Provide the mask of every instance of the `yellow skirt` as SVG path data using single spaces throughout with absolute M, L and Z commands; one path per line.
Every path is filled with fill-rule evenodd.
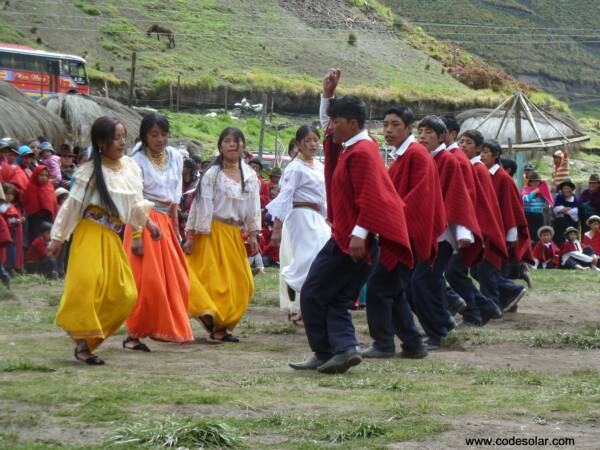
M 192 254 L 186 256 L 189 270 L 190 280 L 189 314 L 193 317 L 208 315 L 212 317 L 216 327 L 232 331 L 246 312 L 254 292 L 254 282 L 244 245 L 239 228 L 224 223 L 213 219 L 211 234 L 197 236 Z
M 86 339 L 90 352 L 95 349 L 121 326 L 136 304 L 137 290 L 131 269 L 119 236 L 113 231 L 89 219 L 84 219 L 78 224 L 73 236 L 64 291 L 56 318 L 56 324 L 60 326 L 74 339 Z

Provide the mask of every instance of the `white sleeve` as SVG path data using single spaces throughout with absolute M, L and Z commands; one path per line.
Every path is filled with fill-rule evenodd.
M 369 233 L 370 232 L 366 229 L 357 225 L 356 225 L 352 231 L 351 235 L 357 237 L 361 239 L 366 239 Z
M 266 209 L 273 218 L 277 218 L 283 222 L 287 218 L 293 207 L 293 202 L 294 194 L 298 185 L 300 184 L 302 176 L 302 172 L 298 170 L 293 170 L 293 167 L 287 167 L 280 182 L 281 189 L 276 198 L 266 205 Z
M 457 224 L 456 227 L 456 240 L 457 242 L 461 240 L 467 240 L 472 243 L 474 242 L 474 235 L 472 231 L 465 227 Z
M 57 215 L 51 231 L 51 239 L 63 242 L 69 239 L 83 215 L 83 204 L 73 196 L 69 196 L 60 209 Z
M 244 228 L 250 232 L 257 232 L 261 230 L 261 225 L 262 219 L 261 215 L 260 194 L 260 183 L 258 178 L 253 179 L 254 183 L 248 197 L 246 205 L 246 216 L 244 220 Z
M 186 224 L 186 231 L 204 234 L 210 234 L 214 207 L 213 192 L 215 182 L 218 182 L 216 170 L 205 174 L 201 181 L 201 191 L 200 195 L 196 195 L 190 209 L 188 220 Z
M 517 227 L 511 227 L 513 228 L 509 229 L 506 235 L 506 241 L 509 242 L 516 242 L 518 237 L 518 232 Z
M 329 125 L 330 119 L 328 115 L 327 114 L 327 110 L 329 106 L 330 102 L 331 99 L 321 94 L 320 106 L 319 113 L 321 128 L 325 130 Z

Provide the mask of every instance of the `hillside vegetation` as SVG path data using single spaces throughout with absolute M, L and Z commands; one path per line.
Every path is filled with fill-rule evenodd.
M 595 93 L 600 86 L 598 75 L 600 68 L 600 37 L 598 31 L 600 12 L 600 3 L 596 0 L 572 0 L 566 1 L 544 0 L 463 0 L 423 2 L 416 0 L 382 0 L 388 7 L 438 39 L 452 41 L 471 52 L 484 58 L 487 62 L 500 66 L 510 73 L 529 83 L 535 84 L 549 91 L 575 99 Z
M 412 102 L 428 101 L 452 108 L 495 105 L 504 96 L 490 89 L 471 89 L 450 74 L 446 67 L 417 46 L 406 36 L 396 31 L 386 9 L 379 2 L 369 1 L 380 9 L 374 10 L 362 1 L 272 0 L 254 1 L 232 0 L 221 1 L 211 0 L 22 0 L 18 2 L 6 2 L 0 13 L 0 39 L 86 56 L 90 64 L 90 75 L 96 79 L 106 79 L 113 84 L 128 83 L 132 52 L 137 51 L 136 86 L 146 90 L 156 90 L 174 83 L 180 75 L 183 87 L 209 90 L 228 85 L 239 91 L 266 91 L 299 95 L 314 95 L 319 92 L 321 75 L 331 66 L 345 68 L 343 90 L 377 101 L 398 100 Z M 168 50 L 166 40 L 146 36 L 145 30 L 155 22 L 175 31 L 176 47 Z

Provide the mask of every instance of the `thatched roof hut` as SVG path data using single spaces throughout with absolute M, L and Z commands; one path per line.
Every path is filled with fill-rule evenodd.
M 55 115 L 23 94 L 11 84 L 0 80 L 0 138 L 7 137 L 11 137 L 22 143 L 25 143 L 39 136 L 46 136 L 52 143 L 56 147 L 60 146 L 65 140 L 66 129 L 60 117 Z
M 101 97 L 76 94 L 57 94 L 40 100 L 39 103 L 53 113 L 61 117 L 64 121 L 68 131 L 70 140 L 73 145 L 85 146 L 89 144 L 89 139 L 91 126 L 97 118 L 105 115 L 115 117 L 127 127 L 129 144 L 131 147 L 139 131 L 142 115 L 114 100 Z

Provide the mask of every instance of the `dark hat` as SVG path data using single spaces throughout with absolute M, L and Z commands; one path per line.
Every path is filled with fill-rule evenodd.
M 53 224 L 49 222 L 45 221 L 41 223 L 40 228 L 41 232 L 51 231 Z
M 597 174 L 591 174 L 589 178 L 588 182 L 600 182 L 600 176 Z
M 524 171 L 532 171 L 534 170 L 534 166 L 530 163 L 526 163 L 524 166 Z
M 281 177 L 282 175 L 282 170 L 278 167 L 273 167 L 270 172 L 270 176 L 271 178 L 276 177 Z
M 255 157 L 250 160 L 248 164 L 255 164 L 260 166 L 261 170 L 262 170 L 264 166 L 263 165 L 262 161 L 257 157 Z
M 570 186 L 573 191 L 577 188 L 576 187 L 574 183 L 569 179 L 566 179 L 558 185 L 557 188 L 557 190 L 561 191 L 564 186 Z
M 77 155 L 71 151 L 70 148 L 62 148 L 57 152 L 58 156 L 70 157 L 74 157 Z
M 574 232 L 579 236 L 579 230 L 574 227 L 568 227 L 564 232 L 564 236 L 567 237 L 569 233 Z
M 541 238 L 542 233 L 546 232 L 550 232 L 551 234 L 551 238 L 553 238 L 555 234 L 555 233 L 554 229 L 550 226 L 542 226 L 537 230 L 537 234 L 538 238 Z

